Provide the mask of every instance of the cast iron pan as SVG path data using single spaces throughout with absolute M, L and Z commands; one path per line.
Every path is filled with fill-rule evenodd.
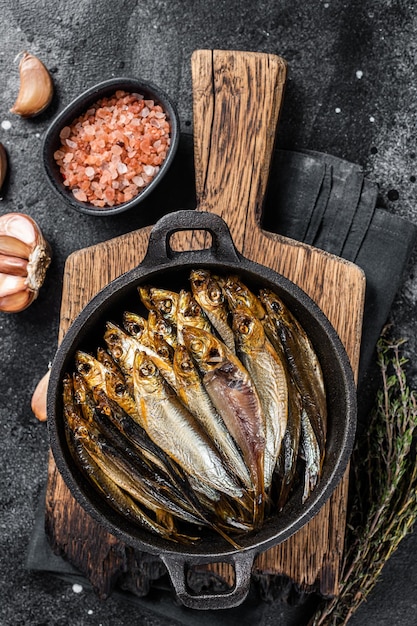
M 356 393 L 353 376 L 346 352 L 335 330 L 318 306 L 296 285 L 281 275 L 244 257 L 236 250 L 226 223 L 216 214 L 196 211 L 180 211 L 166 215 L 156 224 L 151 232 L 147 254 L 140 265 L 113 281 L 94 297 L 75 320 L 65 336 L 57 352 L 52 366 L 48 394 L 48 423 L 51 445 L 57 466 L 72 494 L 90 515 L 118 538 L 136 549 L 159 555 L 167 567 L 177 595 L 186 606 L 199 609 L 225 609 L 241 604 L 248 592 L 253 561 L 257 554 L 285 540 L 310 520 L 330 496 L 345 472 L 353 445 L 356 421 Z M 190 269 L 208 268 L 218 273 L 237 273 L 248 286 L 256 291 L 262 287 L 272 289 L 286 304 L 304 327 L 313 343 L 323 370 L 328 402 L 328 428 L 326 452 L 321 481 L 305 504 L 301 504 L 301 487 L 293 493 L 283 511 L 267 520 L 262 528 L 240 539 L 241 550 L 237 550 L 210 531 L 205 532 L 198 543 L 184 547 L 159 538 L 136 526 L 111 509 L 89 484 L 79 471 L 70 454 L 65 437 L 62 406 L 62 376 L 74 370 L 74 353 L 78 349 L 95 351 L 98 345 L 103 345 L 104 326 L 108 319 L 120 324 L 123 310 L 135 310 L 145 316 L 137 291 L 139 284 L 150 284 L 171 289 L 187 288 Z M 235 586 L 227 593 L 194 595 L 187 587 L 186 579 L 188 567 L 208 562 L 226 562 L 233 565 L 235 572 Z M 211 248 L 177 253 L 171 247 L 170 238 L 176 231 L 193 230 L 207 230 L 212 236 Z

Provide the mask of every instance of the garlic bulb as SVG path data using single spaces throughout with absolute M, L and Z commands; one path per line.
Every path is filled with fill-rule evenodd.
M 10 213 L 0 216 L 0 311 L 7 312 L 20 312 L 29 306 L 37 296 L 40 288 L 43 284 L 46 272 L 51 260 L 51 253 L 50 248 L 36 222 L 27 215 L 20 213 Z
M 36 57 L 27 52 L 24 52 L 19 64 L 20 86 L 18 95 L 15 103 L 9 112 L 25 117 L 32 117 L 41 113 L 50 104 L 53 94 L 53 84 L 52 79 L 45 65 Z

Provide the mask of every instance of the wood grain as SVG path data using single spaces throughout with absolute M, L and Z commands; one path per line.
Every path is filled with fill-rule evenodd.
M 195 52 L 192 58 L 196 184 L 199 210 L 214 212 L 222 216 L 228 224 L 237 248 L 247 257 L 272 268 L 295 282 L 317 302 L 334 326 L 346 348 L 356 377 L 358 367 L 365 281 L 363 273 L 357 266 L 322 251 L 261 229 L 260 220 L 285 80 L 286 66 L 282 59 L 273 55 L 241 52 L 204 50 Z M 258 556 L 254 566 L 255 571 L 288 576 L 303 588 L 314 589 L 327 596 L 337 594 L 345 528 L 348 480 L 347 473 L 330 499 L 308 524 L 287 541 Z M 115 581 L 126 568 L 126 547 L 99 527 L 76 503 L 64 484 L 51 457 L 49 464 L 46 509 L 47 530 L 54 548 L 77 567 L 90 579 L 100 595 L 108 596 Z M 110 281 L 141 262 L 145 253 L 150 229 L 146 228 L 71 254 L 65 266 L 59 337 L 60 341 L 74 318 L 93 295 Z M 201 247 L 201 238 L 183 231 L 176 235 L 176 247 L 181 250 Z M 228 576 L 220 565 L 212 565 L 211 569 Z

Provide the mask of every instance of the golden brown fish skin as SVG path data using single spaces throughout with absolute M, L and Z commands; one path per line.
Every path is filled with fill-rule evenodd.
M 102 470 L 122 489 L 141 504 L 159 515 L 160 510 L 190 523 L 204 524 L 205 520 L 201 516 L 197 516 L 186 501 L 179 502 L 179 495 L 174 486 L 164 479 L 161 475 L 157 476 L 141 462 L 138 469 L 135 464 L 139 459 L 121 454 L 115 446 L 105 438 L 96 433 L 91 435 L 86 446 L 90 454 Z
M 195 327 L 184 327 L 184 340 L 187 348 L 195 360 L 202 374 L 204 385 L 213 403 L 242 453 L 245 462 L 250 472 L 254 488 L 254 526 L 259 526 L 263 520 L 265 500 L 264 475 L 265 433 L 265 421 L 259 397 L 250 375 L 236 356 L 220 341 L 211 334 Z
M 75 364 L 76 370 L 84 379 L 88 387 L 93 391 L 97 388 L 102 389 L 110 399 L 114 400 L 121 407 L 137 422 L 142 426 L 142 419 L 139 411 L 134 399 L 130 393 L 128 384 L 122 375 L 117 376 L 114 371 L 108 369 L 93 356 L 78 349 L 75 356 Z
M 111 322 L 106 322 L 106 329 L 103 337 L 109 352 L 122 371 L 130 387 L 133 388 L 132 379 L 132 374 L 134 357 L 138 344 L 138 340 L 131 335 L 125 332 L 118 326 Z
M 285 431 L 280 454 L 275 470 L 278 480 L 278 487 L 275 499 L 277 511 L 281 511 L 287 501 L 295 480 L 296 474 L 297 461 L 299 454 L 302 403 L 299 391 L 290 377 L 286 377 L 289 390 L 288 396 L 289 398 L 287 427 Z
M 105 498 L 106 502 L 116 510 L 137 524 L 153 533 L 173 541 L 186 541 L 185 537 L 180 536 L 174 531 L 173 527 L 166 528 L 154 520 L 147 514 L 143 511 L 135 499 L 123 488 L 117 483 L 109 470 L 109 465 L 108 461 L 104 463 L 98 455 L 93 452 L 95 447 L 93 437 L 90 430 L 78 428 L 73 431 L 73 435 L 78 453 L 78 459 L 84 471 L 88 476 L 90 480 Z M 102 463 L 97 462 L 99 457 Z
M 144 427 L 151 439 L 179 464 L 187 473 L 198 478 L 212 487 L 237 498 L 242 496 L 242 490 L 225 468 L 217 451 L 214 446 L 201 430 L 196 420 L 169 388 L 153 362 L 144 352 L 138 352 L 135 357 L 134 378 L 136 403 L 140 406 L 144 421 Z
M 161 337 L 157 336 L 153 337 L 147 344 L 143 343 L 138 339 L 126 333 L 115 324 L 108 322 L 106 328 L 104 339 L 107 344 L 109 351 L 119 365 L 125 377 L 130 392 L 133 397 L 133 367 L 135 354 L 138 350 L 146 352 L 153 359 L 163 375 L 174 388 L 176 382 L 170 357 L 172 353 L 169 349 L 168 345 Z
M 282 345 L 290 373 L 300 391 L 304 407 L 308 415 L 320 447 L 322 460 L 325 452 L 327 421 L 327 414 L 326 397 L 323 376 L 320 365 L 310 340 L 302 327 L 278 296 L 269 290 L 263 289 L 260 293 L 260 298 L 265 307 L 267 314 L 264 320 L 265 329 L 274 346 L 278 342 Z
M 179 343 L 183 343 L 182 330 L 185 325 L 195 326 L 211 333 L 212 329 L 211 324 L 204 312 L 202 308 L 190 292 L 186 290 L 181 290 L 179 294 L 179 298 L 177 318 L 177 334 Z
M 304 487 L 302 499 L 303 503 L 307 500 L 318 483 L 321 475 L 321 450 L 307 412 L 303 408 L 301 415 L 301 453 L 305 461 L 304 478 Z
M 201 269 L 199 270 L 193 270 L 190 275 L 190 280 L 192 292 L 194 297 L 205 313 L 212 325 L 231 352 L 235 354 L 235 345 L 233 332 L 229 323 L 229 312 L 223 292 L 219 283 L 216 281 L 208 270 Z
M 246 306 L 257 319 L 262 320 L 265 316 L 265 310 L 260 300 L 244 283 L 237 275 L 227 275 L 229 276 L 217 278 L 228 302 L 229 306 L 232 311 L 241 305 Z
M 179 397 L 199 422 L 214 443 L 228 467 L 242 482 L 248 488 L 252 487 L 251 479 L 248 470 L 234 441 L 208 395 L 203 385 L 197 369 L 185 345 L 179 344 L 175 350 L 173 363 L 174 371 L 177 381 L 177 392 Z
M 259 393 L 260 400 L 265 418 L 265 450 L 264 475 L 265 489 L 269 490 L 275 468 L 280 452 L 283 438 L 287 427 L 288 411 L 288 389 L 286 373 L 282 361 L 266 336 L 262 322 L 252 314 L 251 310 L 239 302 L 233 313 L 233 329 L 235 334 L 238 356 L 248 371 Z
M 146 308 L 150 311 L 153 309 L 166 320 L 172 324 L 176 325 L 179 295 L 178 293 L 170 290 L 149 286 L 143 286 L 138 288 L 141 299 Z
M 150 341 L 148 325 L 148 320 L 136 313 L 128 311 L 123 312 L 123 327 L 126 332 L 142 342 L 141 343 L 148 345 Z
M 167 319 L 166 319 L 155 310 L 151 309 L 148 315 L 148 331 L 150 339 L 150 345 L 152 345 L 156 338 L 163 338 L 174 350 L 178 342 L 177 339 L 177 329 L 175 325 Z

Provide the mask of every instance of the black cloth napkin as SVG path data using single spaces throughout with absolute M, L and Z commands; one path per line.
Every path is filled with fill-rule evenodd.
M 376 342 L 387 319 L 417 236 L 417 227 L 378 206 L 378 186 L 366 178 L 360 166 L 326 154 L 310 151 L 295 152 L 278 150 L 274 155 L 263 215 L 263 228 L 315 246 L 353 262 L 364 270 L 367 282 L 359 375 L 358 400 L 359 418 L 364 424 L 372 395 L 373 385 L 369 382 Z M 179 624 L 194 626 L 215 624 L 228 626 L 262 624 L 269 612 L 267 600 L 287 600 L 286 609 L 280 602 L 276 615 L 290 612 L 293 623 L 297 623 L 297 612 L 302 612 L 310 601 L 309 595 L 297 591 L 290 581 L 264 576 L 254 577 L 254 584 L 248 599 L 239 607 L 225 611 L 194 611 L 178 605 L 174 598 L 166 575 L 161 576 L 160 565 L 154 560 L 158 576 L 142 588 L 143 598 L 119 586 L 114 593 L 158 615 L 178 620 Z M 192 141 L 191 135 L 183 135 L 176 162 L 158 190 L 159 199 L 172 210 L 195 207 Z M 44 532 L 44 498 L 41 499 L 27 556 L 27 569 L 46 572 L 80 582 L 88 589 L 89 584 L 74 567 L 52 552 Z M 196 591 L 222 584 L 214 575 L 209 579 L 197 576 L 192 582 Z

